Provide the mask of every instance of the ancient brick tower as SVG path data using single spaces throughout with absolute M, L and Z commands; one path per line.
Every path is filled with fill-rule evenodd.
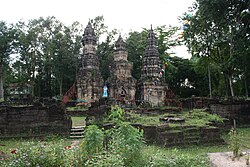
M 131 71 L 133 67 L 133 63 L 127 61 L 128 54 L 125 48 L 125 44 L 126 45 L 121 36 L 119 36 L 119 37 L 115 44 L 114 59 L 114 61 L 110 67 L 110 75 L 112 75 L 108 78 L 107 82 L 109 86 L 109 97 L 117 99 L 121 98 L 125 98 L 127 100 L 133 100 L 135 99 L 136 85 L 136 79 L 132 78 Z
M 77 80 L 77 98 L 86 100 L 90 102 L 91 101 L 99 100 L 102 95 L 103 80 L 100 73 L 99 68 L 99 61 L 97 56 L 96 55 L 96 41 L 97 39 L 91 24 L 90 21 L 85 29 L 82 40 L 83 49 L 83 53 L 81 57 L 81 66 L 78 73 Z
M 164 103 L 165 95 L 165 91 L 167 87 L 166 83 L 163 82 L 162 74 L 161 71 L 162 67 L 161 69 L 162 64 L 160 60 L 158 51 L 157 46 L 157 40 L 153 31 L 152 26 L 149 32 L 147 41 L 147 45 L 143 59 L 142 65 L 140 82 L 139 86 L 140 100 L 149 102 L 150 104 L 155 106 L 158 105 L 162 104 L 163 101 Z

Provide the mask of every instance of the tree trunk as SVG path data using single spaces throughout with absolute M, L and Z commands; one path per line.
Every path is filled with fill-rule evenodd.
M 59 91 L 60 97 L 63 96 L 62 88 L 63 86 L 63 80 L 61 79 L 59 83 L 59 87 L 60 93 Z
M 226 90 L 225 94 L 226 92 L 226 96 L 227 98 L 229 94 L 228 89 L 228 80 L 226 75 L 223 71 L 224 80 L 225 84 L 225 92 Z
M 232 77 L 230 76 L 228 76 L 229 83 L 231 94 L 232 97 L 236 96 L 234 94 L 233 84 L 232 81 Z
M 34 67 L 32 72 L 33 74 L 32 75 L 32 79 L 31 84 L 32 90 L 31 94 L 32 92 L 32 97 L 36 96 L 35 95 L 35 67 Z
M 208 65 L 208 72 L 209 86 L 209 95 L 211 99 L 212 97 L 212 93 L 211 80 L 210 67 L 209 63 Z
M 244 80 L 245 94 L 246 98 L 248 98 L 248 85 L 247 74 L 247 70 L 245 66 L 244 71 Z
M 246 75 L 244 79 L 245 91 L 245 95 L 247 99 L 248 97 L 248 87 Z
M 0 101 L 4 99 L 4 95 L 3 82 L 3 64 L 4 63 L 0 62 Z

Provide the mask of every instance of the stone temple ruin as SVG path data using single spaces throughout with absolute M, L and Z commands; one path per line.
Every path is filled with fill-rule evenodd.
M 93 29 L 90 22 L 89 22 L 86 28 L 85 29 L 82 40 L 83 48 L 83 53 L 81 59 L 81 66 L 78 73 L 77 80 L 77 98 L 79 99 L 92 100 L 96 101 L 97 99 L 98 101 L 101 96 L 102 92 L 103 82 L 99 68 L 99 61 L 97 56 L 96 55 L 96 48 L 97 44 L 96 43 L 97 39 Z
M 151 29 L 148 35 L 147 44 L 147 45 L 143 59 L 142 67 L 141 72 L 141 76 L 139 86 L 139 91 L 140 97 L 142 101 L 147 101 L 152 104 L 154 105 L 158 105 L 162 102 L 163 102 L 165 98 L 167 85 L 163 82 L 161 67 L 161 63 L 157 47 L 157 40 L 153 31 L 152 26 Z
M 124 98 L 130 100 L 131 100 L 135 99 L 136 87 L 136 79 L 132 77 L 131 73 L 132 67 L 133 69 L 133 64 L 127 60 L 128 54 L 125 48 L 125 43 L 120 35 L 119 37 L 115 44 L 114 61 L 110 67 L 111 75 L 110 79 L 109 77 L 106 83 L 109 83 L 109 96 L 115 98 L 115 99 L 120 98 Z
M 108 96 L 109 98 L 118 100 L 122 99 L 128 101 L 146 101 L 153 105 L 159 105 L 164 101 L 166 93 L 167 85 L 163 81 L 162 77 L 161 64 L 157 47 L 157 40 L 153 31 L 152 26 L 149 32 L 147 43 L 148 43 L 143 60 L 141 74 L 141 78 L 137 85 L 136 79 L 132 77 L 131 72 L 133 65 L 133 63 L 127 61 L 128 54 L 125 47 L 126 45 L 121 36 L 120 35 L 118 39 L 115 44 L 115 47 L 113 61 L 110 67 L 110 72 L 111 76 L 104 82 L 100 74 L 98 57 L 96 55 L 96 38 L 93 27 L 90 22 L 89 22 L 84 32 L 82 40 L 83 48 L 83 52 L 81 60 L 81 66 L 78 73 L 77 78 L 77 98 L 83 100 L 89 101 L 91 102 L 99 100 L 103 94 L 103 87 L 106 86 L 108 87 Z M 139 95 L 136 100 L 135 94 Z

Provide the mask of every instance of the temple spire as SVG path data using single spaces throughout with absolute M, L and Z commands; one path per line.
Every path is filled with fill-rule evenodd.
M 81 65 L 79 71 L 77 75 L 77 98 L 86 100 L 89 102 L 97 100 L 101 97 L 102 93 L 102 87 L 103 81 L 99 68 L 99 62 L 98 58 L 96 54 L 96 43 L 97 39 L 93 28 L 90 21 L 89 21 L 84 31 L 84 33 L 81 41 L 83 45 L 83 52 L 81 56 Z
M 157 40 L 154 32 L 152 27 L 152 23 L 151 25 L 151 29 L 149 31 L 148 38 L 147 42 L 149 46 L 157 46 Z
M 157 39 L 151 25 L 151 29 L 149 30 L 147 42 L 147 46 L 145 52 L 144 59 L 143 57 L 142 73 L 142 77 L 160 77 L 160 66 L 161 62 L 160 61 L 159 54 L 157 46 Z
M 160 102 L 163 102 L 165 98 L 165 90 L 168 86 L 163 82 L 161 69 L 162 63 L 160 60 L 159 54 L 157 46 L 157 39 L 151 24 L 150 30 L 149 28 L 148 33 L 147 45 L 145 51 L 145 52 L 142 63 L 141 74 L 140 82 L 139 87 L 140 92 L 138 93 L 141 101 L 147 101 L 153 105 L 160 105 Z
M 114 50 L 119 51 L 125 51 L 126 50 L 125 46 L 126 48 L 126 45 L 121 36 L 120 34 L 119 37 L 117 41 L 115 43 L 115 47 L 116 49 Z
M 90 21 L 89 21 L 84 31 L 83 37 L 81 41 L 83 45 L 84 46 L 89 44 L 96 45 L 97 39 L 97 37 L 96 36 L 93 28 Z

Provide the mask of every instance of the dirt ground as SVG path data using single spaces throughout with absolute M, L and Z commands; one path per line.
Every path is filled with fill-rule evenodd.
M 233 162 L 232 159 L 232 152 L 221 152 L 217 153 L 209 153 L 208 155 L 210 159 L 210 161 L 211 167 L 250 167 L 250 165 L 246 165 L 246 161 L 245 157 L 247 156 L 243 156 L 237 159 L 237 157 Z M 246 152 L 243 152 L 243 155 L 246 155 Z

